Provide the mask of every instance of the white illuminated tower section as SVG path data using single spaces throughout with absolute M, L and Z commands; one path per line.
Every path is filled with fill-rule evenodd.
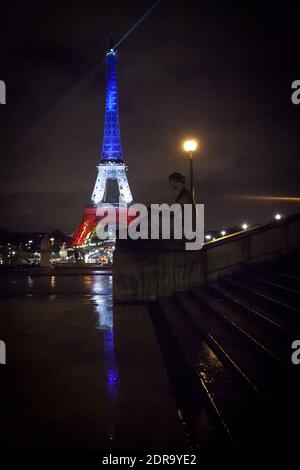
M 98 222 L 96 213 L 98 207 L 109 203 L 119 207 L 119 211 L 133 201 L 126 174 L 127 168 L 123 160 L 123 156 L 121 144 L 119 120 L 117 77 L 116 68 L 117 54 L 112 46 L 106 55 L 107 65 L 107 78 L 106 99 L 105 118 L 102 153 L 100 164 L 97 166 L 98 174 L 92 195 L 90 204 L 86 205 L 83 218 L 73 235 L 72 245 L 75 246 L 81 245 L 90 237 Z

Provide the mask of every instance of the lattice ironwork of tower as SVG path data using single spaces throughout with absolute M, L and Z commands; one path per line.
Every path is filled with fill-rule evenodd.
M 127 167 L 123 161 L 123 157 L 120 134 L 118 102 L 118 92 L 116 66 L 117 58 L 117 54 L 113 47 L 106 53 L 107 69 L 107 77 L 106 100 L 104 132 L 101 162 L 98 166 L 98 173 L 90 203 L 86 206 L 82 220 L 73 235 L 72 244 L 73 247 L 84 244 L 89 237 L 95 232 L 99 219 L 97 216 L 97 208 L 108 203 L 113 204 L 120 210 L 126 209 L 128 204 L 132 203 L 132 196 L 127 177 Z

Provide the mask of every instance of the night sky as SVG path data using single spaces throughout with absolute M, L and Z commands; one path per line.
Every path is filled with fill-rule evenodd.
M 168 187 L 167 177 L 171 172 L 179 171 L 188 176 L 188 161 L 181 149 L 181 139 L 194 134 L 202 140 L 202 148 L 195 156 L 196 200 L 205 203 L 206 229 L 222 228 L 244 222 L 252 224 L 269 221 L 275 212 L 286 214 L 300 212 L 300 202 L 247 200 L 248 196 L 283 196 L 300 197 L 300 107 L 291 103 L 291 83 L 300 77 L 299 45 L 300 41 L 300 8 L 289 2 L 281 2 L 281 7 L 263 2 L 168 1 L 162 0 L 158 6 L 118 48 L 118 71 L 121 136 L 125 161 L 128 166 L 128 177 L 135 202 L 172 202 L 176 196 Z M 7 104 L 0 106 L 0 140 L 1 162 L 0 187 L 0 227 L 10 230 L 50 231 L 57 228 L 71 233 L 79 222 L 85 205 L 90 199 L 97 173 L 96 167 L 101 155 L 105 99 L 106 70 L 103 66 L 79 91 L 65 102 L 65 97 L 104 60 L 111 28 L 117 42 L 151 6 L 154 1 L 101 1 L 93 2 L 40 2 L 38 6 L 25 2 L 10 2 L 11 6 L 1 6 L 0 59 L 0 79 L 7 83 Z

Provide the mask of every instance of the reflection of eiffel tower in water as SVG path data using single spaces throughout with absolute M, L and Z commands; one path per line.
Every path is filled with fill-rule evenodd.
M 127 168 L 123 161 L 123 157 L 121 145 L 119 121 L 116 66 L 117 54 L 112 46 L 106 55 L 107 61 L 107 79 L 106 102 L 104 133 L 101 163 L 98 166 L 98 175 L 92 195 L 90 203 L 86 206 L 83 217 L 73 236 L 72 243 L 73 246 L 81 245 L 94 234 L 99 219 L 96 213 L 99 206 L 108 203 L 118 206 L 118 211 L 127 210 L 127 204 L 132 203 L 132 196 L 126 174 Z

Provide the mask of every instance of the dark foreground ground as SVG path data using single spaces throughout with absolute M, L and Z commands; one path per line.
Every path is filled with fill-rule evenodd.
M 107 274 L 79 276 L 17 276 L 1 277 L 0 339 L 6 342 L 7 364 L 0 367 L 0 449 L 135 449 L 185 447 L 186 443 L 176 404 L 154 332 L 149 313 L 143 306 L 127 306 L 112 308 L 112 276 Z
M 172 450 L 190 452 L 204 448 L 267 447 L 277 449 L 287 445 L 294 449 L 298 442 L 300 415 L 300 365 L 292 362 L 292 343 L 300 339 L 300 252 L 287 255 L 271 263 L 253 268 L 243 267 L 213 283 L 149 303 L 112 304 L 112 277 L 109 273 L 37 275 L 28 276 L 11 274 L 0 278 L 1 309 L 0 318 L 0 339 L 6 342 L 8 364 L 0 366 L 0 449 L 68 450 L 72 449 L 165 451 Z

